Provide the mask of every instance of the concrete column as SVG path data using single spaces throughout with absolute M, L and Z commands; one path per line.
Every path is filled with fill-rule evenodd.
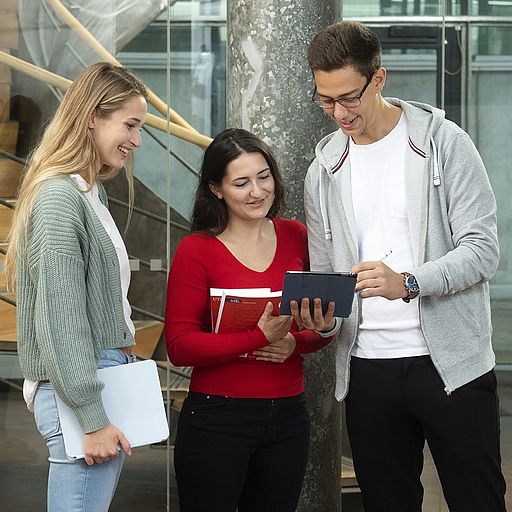
M 286 180 L 288 191 L 288 216 L 304 220 L 303 201 L 303 180 L 309 164 L 313 160 L 315 143 L 324 135 L 335 128 L 310 100 L 314 84 L 307 64 L 306 49 L 315 32 L 339 19 L 341 0 L 228 0 L 227 23 L 228 68 L 227 77 L 227 127 L 244 127 L 258 135 L 274 149 Z M 302 512 L 335 512 L 341 510 L 341 408 L 334 398 L 334 357 L 333 346 L 319 353 L 306 356 L 306 391 L 311 417 L 312 432 L 310 454 L 305 482 L 298 510 Z

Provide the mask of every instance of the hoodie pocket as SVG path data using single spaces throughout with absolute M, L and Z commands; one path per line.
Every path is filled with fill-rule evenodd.
M 455 294 L 452 296 L 452 303 L 456 312 L 457 312 L 467 330 L 469 331 L 469 336 L 473 335 L 476 340 L 486 340 L 491 337 L 492 332 L 492 328 L 490 320 L 490 312 L 487 311 L 484 301 L 482 301 L 477 289 L 471 288 Z

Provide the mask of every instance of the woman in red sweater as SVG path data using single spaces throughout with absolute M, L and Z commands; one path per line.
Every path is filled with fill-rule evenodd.
M 320 304 L 315 304 L 315 316 L 311 318 L 308 307 L 303 308 L 306 316 L 301 323 L 316 330 L 299 329 L 290 316 L 272 316 L 272 304 L 268 303 L 256 326 L 245 331 L 223 334 L 211 333 L 210 289 L 270 288 L 273 292 L 281 290 L 285 271 L 290 270 L 307 270 L 309 266 L 306 227 L 298 222 L 277 217 L 284 208 L 284 184 L 272 152 L 260 139 L 245 130 L 229 128 L 216 137 L 205 152 L 192 217 L 192 234 L 183 238 L 173 259 L 168 284 L 165 331 L 169 358 L 176 366 L 194 366 L 189 393 L 181 410 L 175 447 L 175 465 L 181 512 L 294 512 L 297 506 L 306 467 L 309 438 L 309 418 L 303 393 L 304 389 L 302 354 L 316 351 L 330 342 L 336 329 L 332 303 L 323 318 Z

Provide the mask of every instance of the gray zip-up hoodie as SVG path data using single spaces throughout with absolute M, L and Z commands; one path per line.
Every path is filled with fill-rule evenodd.
M 499 256 L 496 222 L 496 202 L 482 160 L 468 135 L 454 123 L 445 119 L 443 111 L 427 105 L 386 98 L 391 103 L 401 107 L 407 120 L 409 137 L 405 166 L 405 187 L 409 227 L 415 267 L 401 270 L 415 274 L 420 287 L 419 307 L 420 325 L 434 364 L 445 385 L 445 391 L 449 393 L 493 368 L 496 360 L 491 345 L 492 331 L 488 282 L 496 272 Z M 305 181 L 305 207 L 308 231 L 311 270 L 347 271 L 359 261 L 357 234 L 353 209 L 348 137 L 338 130 L 319 141 L 316 150 L 316 157 L 309 168 Z M 343 321 L 337 341 L 336 364 L 336 398 L 341 401 L 348 391 L 350 353 L 356 339 L 360 318 L 360 300 L 355 296 L 352 315 Z M 339 172 L 341 185 L 337 185 L 335 177 Z M 409 306 L 415 307 L 415 300 Z

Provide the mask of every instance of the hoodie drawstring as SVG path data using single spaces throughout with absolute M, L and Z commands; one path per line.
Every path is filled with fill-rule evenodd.
M 439 165 L 438 160 L 438 155 L 437 148 L 434 141 L 432 137 L 431 136 L 430 143 L 432 149 L 433 171 L 433 183 L 435 187 L 439 186 L 441 182 Z
M 326 240 L 332 240 L 332 234 L 329 223 L 329 218 L 327 213 L 325 204 L 324 200 L 323 187 L 323 182 L 326 171 L 322 166 L 319 175 L 319 199 L 320 211 L 324 228 L 324 235 Z

